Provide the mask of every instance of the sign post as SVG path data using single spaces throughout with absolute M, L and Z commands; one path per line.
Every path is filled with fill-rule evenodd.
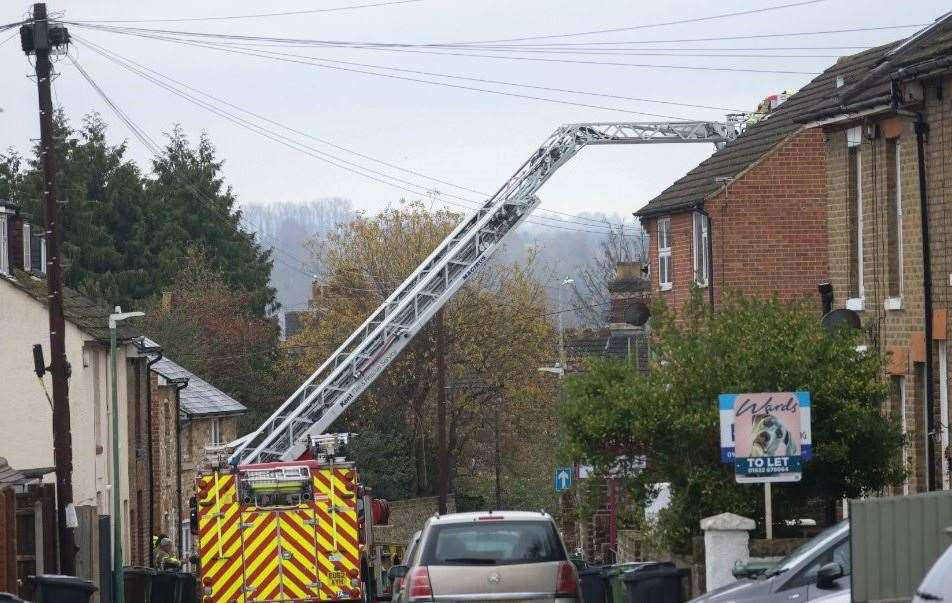
M 565 491 L 571 488 L 573 480 L 573 472 L 571 467 L 559 467 L 555 469 L 554 480 L 555 492 L 560 492 Z

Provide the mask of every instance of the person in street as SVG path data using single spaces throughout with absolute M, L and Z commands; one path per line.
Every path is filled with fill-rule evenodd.
M 157 541 L 155 549 L 153 553 L 153 564 L 154 568 L 162 571 L 176 571 L 181 568 L 182 562 L 176 557 L 171 539 L 163 534 L 158 536 L 156 540 Z

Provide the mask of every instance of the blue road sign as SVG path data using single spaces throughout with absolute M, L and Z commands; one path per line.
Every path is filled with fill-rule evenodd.
M 559 467 L 555 469 L 554 480 L 555 492 L 561 492 L 567 490 L 572 486 L 573 478 L 573 473 L 572 468 L 566 467 Z

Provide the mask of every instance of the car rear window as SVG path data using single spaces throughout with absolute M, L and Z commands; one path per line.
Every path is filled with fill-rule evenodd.
M 551 522 L 533 521 L 504 521 L 494 520 L 462 524 L 448 524 L 434 526 L 427 540 L 422 562 L 427 565 L 467 565 L 476 564 L 495 565 L 537 563 L 565 560 L 565 554 L 554 526 Z

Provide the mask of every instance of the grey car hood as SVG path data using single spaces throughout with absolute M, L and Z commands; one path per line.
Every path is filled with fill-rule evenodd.
M 736 601 L 747 601 L 753 599 L 758 599 L 767 595 L 771 592 L 774 580 L 768 579 L 743 579 L 723 586 L 694 599 L 689 603 L 730 603 Z

